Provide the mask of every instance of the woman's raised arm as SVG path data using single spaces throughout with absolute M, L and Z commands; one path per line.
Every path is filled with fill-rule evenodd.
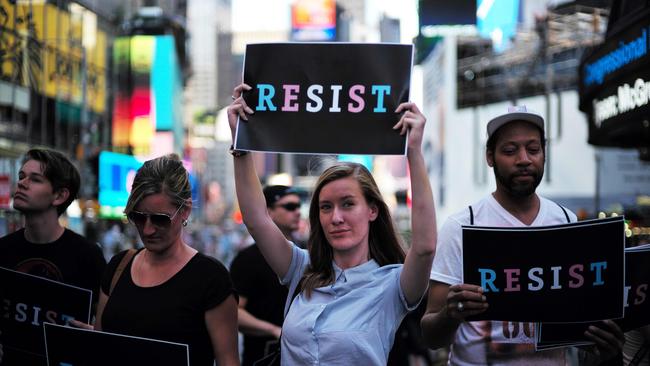
M 276 274 L 282 278 L 288 270 L 291 262 L 291 246 L 283 234 L 269 216 L 259 179 L 256 172 L 251 154 L 246 154 L 234 157 L 235 184 L 238 201 L 244 222 L 249 232 L 260 249 L 267 262 Z M 241 95 L 252 88 L 245 84 L 240 84 L 233 90 L 233 101 L 228 108 L 228 118 L 234 144 L 238 119 L 244 123 L 248 120 L 247 114 L 255 113 L 249 108 Z
M 413 304 L 419 301 L 425 293 L 428 285 L 431 267 L 436 248 L 437 232 L 433 195 L 427 173 L 421 148 L 426 119 L 419 109 L 413 102 L 399 104 L 396 113 L 404 112 L 397 124 L 392 128 L 400 130 L 400 134 L 408 133 L 408 141 L 407 156 L 410 173 L 412 205 L 411 215 L 412 237 L 411 247 L 407 254 L 400 280 L 400 284 L 408 303 Z

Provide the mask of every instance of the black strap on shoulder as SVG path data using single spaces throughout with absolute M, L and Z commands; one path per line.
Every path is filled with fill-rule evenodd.
M 112 278 L 109 291 L 109 296 L 111 295 L 116 285 L 124 270 L 128 264 L 138 251 L 132 248 L 127 251 L 124 256 L 119 263 L 117 268 Z
M 292 295 L 291 300 L 289 303 L 289 305 L 285 314 L 285 318 L 288 313 L 292 304 L 293 300 L 298 296 L 302 289 L 302 286 L 303 280 L 301 277 L 301 279 L 294 290 L 294 291 Z
M 556 203 L 561 209 L 563 212 L 566 218 L 567 222 L 567 223 L 571 223 L 570 218 L 566 210 L 563 206 L 558 203 Z
M 275 365 L 279 360 L 274 359 L 279 356 L 281 347 L 282 329 L 281 334 L 276 345 L 276 349 L 260 360 L 256 361 L 252 366 L 261 365 Z M 287 310 L 284 315 L 285 319 L 291 307 L 292 303 L 299 294 L 301 292 L 303 279 L 301 279 L 297 285 L 293 293 L 290 301 Z
M 468 205 L 470 216 L 470 225 L 474 225 L 474 218 L 473 209 L 471 205 L 469 207 Z

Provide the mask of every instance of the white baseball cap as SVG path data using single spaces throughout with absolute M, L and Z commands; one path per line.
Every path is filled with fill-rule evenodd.
M 535 112 L 527 109 L 523 104 L 522 106 L 510 106 L 506 113 L 495 117 L 488 122 L 487 127 L 488 140 L 496 130 L 508 123 L 514 121 L 524 121 L 532 123 L 539 128 L 544 135 L 544 120 L 542 116 Z

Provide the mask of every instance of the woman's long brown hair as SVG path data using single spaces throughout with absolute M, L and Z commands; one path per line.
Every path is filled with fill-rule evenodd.
M 310 297 L 313 289 L 325 286 L 334 282 L 333 255 L 332 247 L 326 238 L 320 222 L 319 194 L 324 186 L 336 180 L 345 178 L 352 177 L 359 183 L 361 190 L 368 205 L 375 205 L 378 210 L 378 217 L 369 224 L 369 250 L 370 258 L 375 260 L 381 266 L 391 264 L 404 263 L 405 254 L 395 230 L 389 210 L 380 193 L 377 184 L 369 171 L 362 164 L 345 162 L 337 164 L 325 170 L 318 179 L 311 201 L 309 214 L 310 232 L 308 247 L 311 263 L 300 282 L 303 291 Z

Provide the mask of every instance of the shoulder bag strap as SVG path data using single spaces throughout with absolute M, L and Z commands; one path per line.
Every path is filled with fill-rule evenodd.
M 137 252 L 137 249 L 129 249 L 124 256 L 116 269 L 112 278 L 110 287 L 109 292 L 109 297 L 112 292 L 127 265 Z

